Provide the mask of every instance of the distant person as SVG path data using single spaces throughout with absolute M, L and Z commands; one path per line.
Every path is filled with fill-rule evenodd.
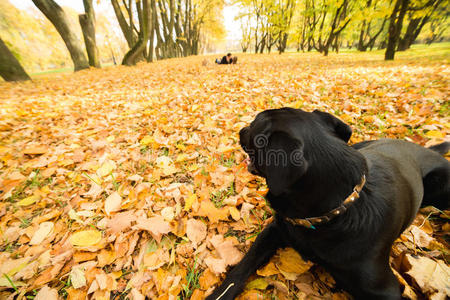
M 228 55 L 223 56 L 221 60 L 218 59 L 217 58 L 215 62 L 218 64 L 235 64 L 237 61 L 237 57 L 232 57 L 232 54 L 230 53 L 226 54 Z

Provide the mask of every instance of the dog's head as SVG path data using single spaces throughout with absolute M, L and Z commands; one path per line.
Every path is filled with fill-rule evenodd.
M 307 172 L 309 164 L 308 159 L 308 146 L 312 140 L 327 137 L 335 138 L 348 142 L 352 132 L 349 126 L 330 114 L 316 110 L 311 113 L 299 109 L 284 108 L 269 110 L 259 113 L 251 124 L 240 131 L 240 143 L 245 152 L 249 155 L 250 161 L 247 169 L 253 174 L 266 178 L 267 184 L 271 193 L 276 196 L 280 195 L 287 191 L 289 187 L 299 180 Z

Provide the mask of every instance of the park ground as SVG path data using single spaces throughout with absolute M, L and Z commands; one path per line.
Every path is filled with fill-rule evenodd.
M 221 280 L 226 269 L 237 262 L 248 249 L 258 232 L 270 222 L 272 213 L 263 198 L 266 188 L 264 180 L 251 175 L 245 170 L 244 155 L 238 144 L 238 132 L 262 110 L 287 106 L 308 110 L 318 109 L 335 114 L 354 128 L 351 143 L 384 137 L 408 140 L 426 146 L 448 140 L 450 132 L 449 44 L 420 46 L 398 54 L 395 61 L 383 61 L 383 52 L 362 53 L 347 51 L 325 57 L 317 53 L 256 54 L 240 54 L 237 65 L 215 65 L 213 55 L 166 60 L 132 67 L 114 66 L 71 73 L 55 72 L 33 76 L 33 81 L 18 83 L 0 83 L 0 299 L 26 296 L 30 299 L 81 299 L 90 293 L 97 299 L 145 299 L 202 299 L 212 286 Z M 404 289 L 405 296 L 411 299 L 444 299 L 450 295 L 448 284 L 449 233 L 449 213 L 427 208 L 422 210 L 411 227 L 397 240 L 392 249 L 391 264 Z M 250 278 L 242 299 L 349 299 L 347 294 L 335 288 L 334 280 L 318 265 L 304 261 L 291 249 L 281 249 L 267 265 Z

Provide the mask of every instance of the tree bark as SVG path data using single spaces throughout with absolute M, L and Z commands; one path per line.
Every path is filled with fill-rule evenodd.
M 95 15 L 93 7 L 92 0 L 83 0 L 85 10 L 85 14 L 79 14 L 79 21 L 82 31 L 85 43 L 86 49 L 88 55 L 89 65 L 93 67 L 100 68 L 99 53 L 98 49 L 96 45 L 95 28 Z
M 123 33 L 128 45 L 130 48 L 134 46 L 136 38 L 135 39 L 135 34 L 131 26 L 129 26 L 123 14 L 117 1 L 118 0 L 111 0 L 114 10 L 116 16 L 121 29 Z
M 402 27 L 403 22 L 410 0 L 397 0 L 394 7 L 393 11 L 390 17 L 390 20 L 388 36 L 388 41 L 385 54 L 385 60 L 393 60 L 395 55 L 396 48 L 398 43 Z
M 80 42 L 76 36 L 70 28 L 69 22 L 66 15 L 60 6 L 52 0 L 32 0 L 36 6 L 51 22 L 59 33 L 65 43 L 67 48 L 70 53 L 72 60 L 74 64 L 74 70 L 77 71 L 84 69 L 89 68 L 89 65 L 80 43 Z
M 365 29 L 366 31 L 366 20 L 363 20 L 361 29 L 360 33 L 359 40 L 357 48 L 358 51 L 366 51 L 367 47 L 364 44 L 364 37 L 366 34 Z
M 344 0 L 340 7 L 337 8 L 335 15 L 332 22 L 330 32 L 328 38 L 322 48 L 325 57 L 326 56 L 328 55 L 329 49 L 336 37 L 339 36 L 340 32 L 345 29 L 345 27 L 349 24 L 350 20 L 349 18 L 339 29 L 338 28 L 341 21 L 341 20 L 345 19 L 347 4 L 348 4 L 348 0 Z
M 0 76 L 6 81 L 23 81 L 31 79 L 25 71 L 19 62 L 11 52 L 3 41 L 4 40 L 0 39 Z
M 126 53 L 121 64 L 130 66 L 135 65 L 139 57 L 143 55 L 150 35 L 150 30 L 149 25 L 151 21 L 151 13 L 150 9 L 149 0 L 142 0 L 143 4 L 142 11 L 142 16 L 140 19 L 140 34 L 138 42 Z M 140 5 L 140 3 L 136 2 L 136 5 Z

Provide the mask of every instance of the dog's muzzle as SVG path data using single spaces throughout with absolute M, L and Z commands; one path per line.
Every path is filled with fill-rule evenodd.
M 261 175 L 250 158 L 251 157 L 247 157 L 243 162 L 247 164 L 247 168 L 250 173 L 254 175 L 261 176 Z

